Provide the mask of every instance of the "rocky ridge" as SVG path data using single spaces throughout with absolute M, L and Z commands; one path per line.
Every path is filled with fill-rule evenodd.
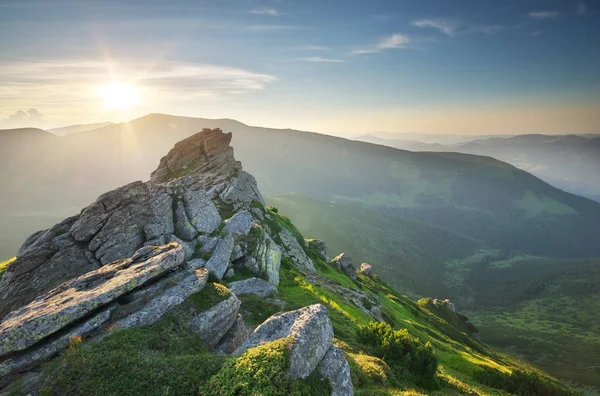
M 333 330 L 326 308 L 319 304 L 272 316 L 250 334 L 240 310 L 241 303 L 236 294 L 266 298 L 276 295 L 282 257 L 288 258 L 298 270 L 311 277 L 311 282 L 321 282 L 313 263 L 304 250 L 305 241 L 297 239 L 287 228 L 275 229 L 254 178 L 243 170 L 230 147 L 231 135 L 216 129 L 207 129 L 178 143 L 162 160 L 147 182 L 137 181 L 105 193 L 80 213 L 28 238 L 0 280 L 0 360 L 0 389 L 18 378 L 36 378 L 40 365 L 66 349 L 74 337 L 92 342 L 120 330 L 151 325 L 175 308 L 189 305 L 190 296 L 202 296 L 214 287 L 208 282 L 234 277 L 237 271 L 254 273 L 254 278 L 231 282 L 222 299 L 210 299 L 190 315 L 186 324 L 208 348 L 220 353 L 239 355 L 249 348 L 280 338 L 294 338 L 289 371 L 290 378 L 304 378 L 315 370 L 330 381 L 333 395 L 352 395 L 349 367 L 342 352 L 333 345 Z M 365 302 L 364 297 L 351 290 L 346 293 L 353 302 Z M 325 244 L 321 243 L 318 251 L 327 258 Z M 35 380 L 31 388 L 35 394 Z

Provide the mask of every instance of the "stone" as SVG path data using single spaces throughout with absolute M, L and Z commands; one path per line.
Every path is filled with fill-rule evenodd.
M 148 303 L 131 314 L 113 324 L 110 331 L 115 331 L 127 328 L 147 326 L 157 322 L 163 316 L 172 308 L 180 304 L 193 294 L 202 291 L 206 285 L 208 280 L 208 271 L 204 268 L 188 270 L 189 275 L 176 283 L 161 294 L 151 299 Z M 173 282 L 175 279 L 166 278 L 165 283 Z
M 264 298 L 269 297 L 277 293 L 277 288 L 265 281 L 259 278 L 251 278 L 243 280 L 232 282 L 228 284 L 228 288 L 235 294 L 238 296 L 253 294 Z
M 356 271 L 352 263 L 352 259 L 350 257 L 347 253 L 341 253 L 332 260 L 332 262 L 336 267 L 338 269 L 342 271 L 346 274 L 352 279 L 356 279 L 357 276 Z
M 241 302 L 233 293 L 230 297 L 216 304 L 205 311 L 200 313 L 192 318 L 190 324 L 190 329 L 199 336 L 202 341 L 210 348 L 214 348 L 228 331 L 235 324 Z
M 266 278 L 267 281 L 274 286 L 278 286 L 279 282 L 279 273 L 281 262 L 281 251 L 279 247 L 271 238 L 267 233 L 263 232 L 256 244 L 253 251 L 249 252 L 249 256 L 245 262 L 245 266 L 257 275 L 261 275 Z
M 291 379 L 304 378 L 311 374 L 331 347 L 333 338 L 333 328 L 326 308 L 320 304 L 316 304 L 293 311 L 273 315 L 258 327 L 248 338 L 241 347 L 234 352 L 233 356 L 239 356 L 249 349 L 278 339 L 289 337 L 294 339 L 289 355 L 290 366 L 287 373 Z
M 247 338 L 249 334 L 248 330 L 243 320 L 242 316 L 238 314 L 235 322 L 232 326 L 223 337 L 215 348 L 215 352 L 223 354 L 231 354 L 238 348 L 242 345 Z
M 179 244 L 170 244 L 155 248 L 142 256 L 136 261 L 131 259 L 119 260 L 66 282 L 37 298 L 27 305 L 7 315 L 0 325 L 0 356 L 26 349 L 39 341 L 118 298 L 128 292 L 163 274 L 168 272 L 184 263 L 184 250 Z
M 349 365 L 343 351 L 334 345 L 332 345 L 327 352 L 317 367 L 317 372 L 321 374 L 323 378 L 327 378 L 330 382 L 332 390 L 331 396 L 351 396 L 354 394 Z
M 326 262 L 330 262 L 331 260 L 327 252 L 326 243 L 323 241 L 319 239 L 307 239 L 305 240 L 308 246 L 313 249 L 318 253 L 324 258 Z
M 302 247 L 292 233 L 283 227 L 279 233 L 279 237 L 286 252 L 296 267 L 303 271 L 315 272 L 314 264 L 311 259 L 307 256 Z
M 228 269 L 224 276 L 224 279 L 230 279 L 234 277 L 235 275 L 235 271 L 233 267 L 232 267 Z
M 243 248 L 239 245 L 236 244 L 232 252 L 230 259 L 231 262 L 241 259 L 243 256 L 244 258 L 244 253 Z
M 221 240 L 217 245 L 211 257 L 207 262 L 205 266 L 209 272 L 215 275 L 220 281 L 223 277 L 229 266 L 230 262 L 230 258 L 233 250 L 234 244 L 234 240 L 233 235 L 229 234 Z
M 224 231 L 228 233 L 236 233 L 245 235 L 248 234 L 253 223 L 255 223 L 255 219 L 249 211 L 245 210 L 239 212 L 234 215 L 229 219 L 225 220 L 224 225 Z
M 176 205 L 175 212 L 175 234 L 180 238 L 186 241 L 190 241 L 196 238 L 198 232 L 190 222 L 186 213 L 185 208 L 183 202 L 178 201 Z
M 362 263 L 360 267 L 360 272 L 365 275 L 370 276 L 372 275 L 372 267 L 370 264 L 366 263 Z
M 200 185 L 194 185 L 186 187 L 182 194 L 185 205 L 185 210 L 188 218 L 193 227 L 199 232 L 209 234 L 211 233 L 219 227 L 222 221 L 218 211 L 216 207 L 207 194 Z

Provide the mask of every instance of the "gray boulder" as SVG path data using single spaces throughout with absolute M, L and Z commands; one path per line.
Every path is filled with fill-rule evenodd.
M 207 262 L 205 266 L 208 271 L 216 276 L 220 281 L 225 274 L 230 263 L 230 259 L 234 246 L 234 237 L 230 234 L 229 234 L 221 240 L 217 245 L 214 250 L 211 257 Z
M 13 352 L 23 350 L 70 324 L 82 318 L 101 307 L 108 304 L 128 292 L 168 272 L 184 263 L 184 252 L 182 247 L 176 243 L 144 250 L 144 254 L 137 255 L 135 259 L 119 260 L 64 283 L 58 287 L 42 295 L 27 305 L 6 316 L 0 326 L 0 356 Z
M 184 203 L 179 200 L 176 205 L 175 212 L 175 234 L 182 239 L 186 241 L 190 241 L 196 238 L 198 231 L 192 225 L 189 220 L 185 210 Z
M 279 273 L 281 262 L 281 251 L 279 247 L 266 232 L 263 232 L 255 245 L 253 251 L 249 252 L 244 265 L 256 274 L 264 276 L 269 283 L 277 287 L 279 283 Z
M 317 370 L 322 376 L 330 381 L 332 391 L 331 396 L 352 396 L 354 393 L 351 378 L 350 368 L 343 351 L 334 345 L 332 345 L 327 352 L 318 366 Z
M 331 260 L 327 252 L 326 243 L 323 241 L 319 239 L 307 239 L 305 240 L 307 244 L 307 245 L 313 249 L 318 253 L 323 256 L 326 262 L 330 262 Z
M 279 233 L 279 237 L 286 252 L 296 267 L 303 271 L 315 272 L 314 264 L 311 259 L 307 256 L 302 247 L 292 233 L 283 227 Z
M 366 263 L 362 263 L 360 267 L 360 272 L 365 275 L 369 276 L 372 275 L 372 267 L 370 264 Z
M 352 259 L 350 257 L 347 253 L 341 253 L 332 260 L 332 264 L 338 269 L 342 271 L 354 280 L 357 276 L 356 271 L 352 263 Z
M 249 211 L 246 210 L 238 212 L 229 219 L 225 220 L 224 225 L 224 231 L 228 233 L 248 234 L 252 225 L 255 221 L 252 215 Z
M 238 296 L 253 294 L 264 298 L 269 297 L 277 293 L 277 288 L 265 281 L 261 279 L 257 278 L 252 278 L 233 282 L 227 284 L 232 293 Z
M 240 300 L 232 293 L 230 297 L 218 303 L 207 310 L 193 317 L 190 323 L 190 329 L 199 336 L 204 343 L 210 348 L 214 348 L 233 325 L 236 321 L 239 308 L 241 304 Z
M 238 314 L 235 322 L 231 328 L 227 332 L 223 337 L 215 348 L 215 352 L 223 354 L 230 354 L 242 345 L 247 338 L 249 334 L 248 330 L 243 320 L 242 316 Z
M 326 309 L 322 304 L 316 304 L 294 311 L 273 315 L 257 328 L 248 338 L 241 347 L 234 352 L 232 356 L 239 356 L 249 349 L 278 339 L 289 337 L 294 339 L 289 356 L 290 360 L 290 367 L 288 373 L 291 379 L 308 377 L 318 365 L 332 345 L 333 335 L 333 328 Z

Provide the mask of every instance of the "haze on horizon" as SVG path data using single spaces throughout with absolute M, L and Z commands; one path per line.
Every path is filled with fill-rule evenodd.
M 600 132 L 600 7 L 592 1 L 559 1 L 449 2 L 442 0 L 419 2 L 376 1 L 372 2 L 270 1 L 182 2 L 145 1 L 126 4 L 110 1 L 4 1 L 0 5 L 0 129 L 29 126 L 51 128 L 72 124 L 130 120 L 152 112 L 211 118 L 232 118 L 251 125 L 308 130 L 346 136 L 372 132 L 454 134 L 579 134 Z

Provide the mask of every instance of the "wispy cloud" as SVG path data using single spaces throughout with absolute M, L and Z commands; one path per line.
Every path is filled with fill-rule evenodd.
M 336 59 L 328 58 L 317 56 L 313 56 L 315 57 L 311 57 L 299 58 L 298 60 L 306 62 L 325 63 L 341 63 L 346 61 L 340 59 Z
M 391 49 L 405 48 L 410 41 L 408 37 L 402 34 L 397 33 L 387 37 L 382 38 L 377 44 L 368 47 L 355 49 L 356 50 L 351 51 L 351 54 L 356 55 L 376 53 L 380 52 L 384 50 Z
M 581 15 L 586 14 L 588 10 L 588 5 L 584 2 L 580 2 L 582 3 L 578 3 L 576 7 L 576 13 Z
M 413 26 L 424 28 L 433 28 L 438 30 L 444 34 L 450 36 L 454 36 L 457 30 L 461 25 L 457 22 L 452 20 L 446 19 L 423 19 L 412 22 Z
M 309 51 L 327 51 L 331 49 L 329 47 L 312 45 L 307 45 L 299 48 L 300 50 Z
M 263 25 L 252 25 L 247 27 L 246 30 L 253 31 L 276 31 L 297 30 L 304 30 L 309 29 L 304 26 L 292 25 L 284 25 L 268 24 Z
M 536 30 L 538 31 L 534 31 L 532 34 L 532 36 L 540 36 L 544 34 L 544 31 L 542 30 Z
M 274 16 L 278 16 L 280 15 L 279 11 L 271 7 L 267 7 L 263 8 L 257 8 L 250 11 L 251 14 L 262 15 Z
M 557 17 L 559 12 L 555 11 L 533 11 L 528 14 L 530 18 L 539 19 L 553 19 Z

